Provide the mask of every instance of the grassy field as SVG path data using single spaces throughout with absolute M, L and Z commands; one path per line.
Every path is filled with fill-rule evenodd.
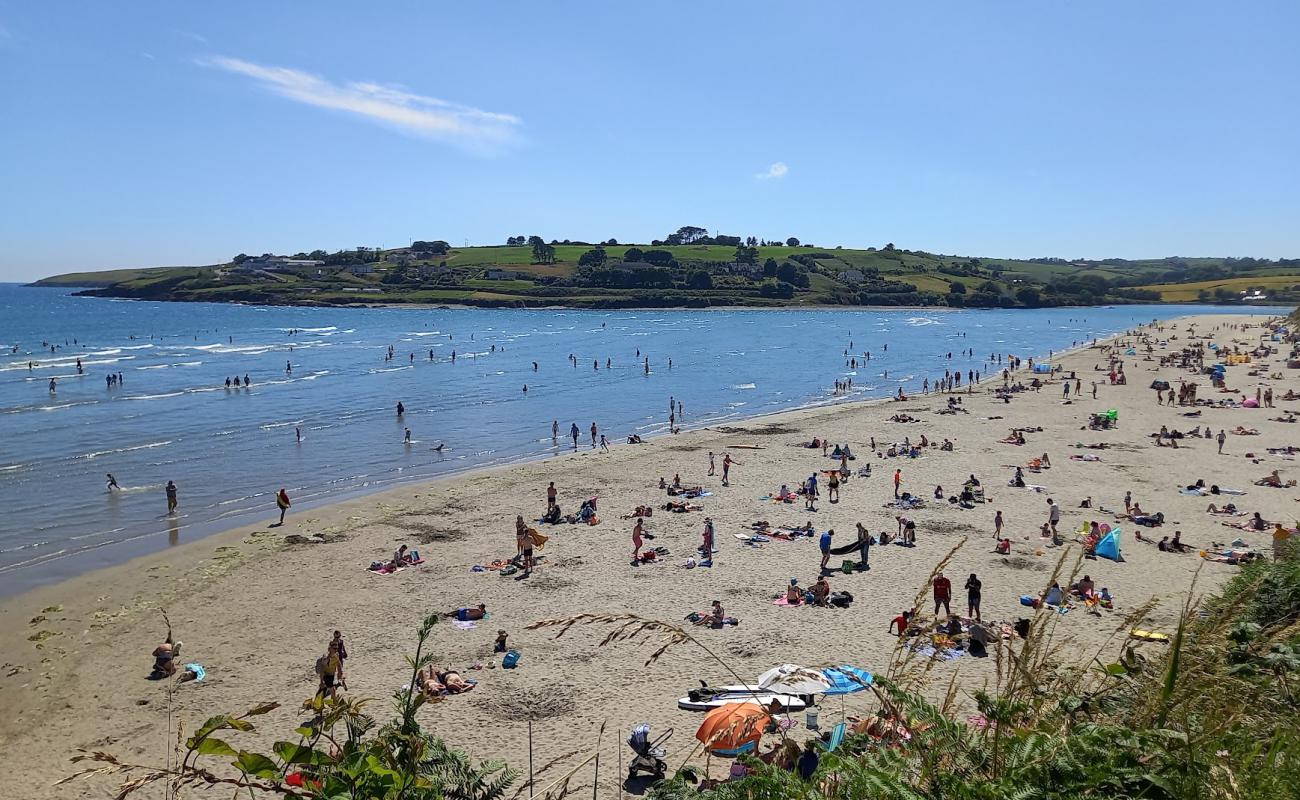
M 1200 292 L 1204 290 L 1212 293 L 1217 289 L 1223 288 L 1235 293 L 1252 288 L 1262 288 L 1266 290 L 1289 289 L 1300 285 L 1300 275 L 1263 275 L 1179 284 L 1155 284 L 1137 287 L 1160 292 L 1162 299 L 1167 302 L 1181 302 L 1196 301 Z

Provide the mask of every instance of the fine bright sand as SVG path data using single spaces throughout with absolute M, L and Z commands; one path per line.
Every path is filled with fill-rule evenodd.
M 953 582 L 953 610 L 965 613 L 964 579 L 973 571 L 983 580 L 983 619 L 1012 621 L 1028 615 L 1018 596 L 1041 592 L 1062 553 L 1039 540 L 1050 496 L 1060 504 L 1071 563 L 1078 548 L 1071 532 L 1086 520 L 1114 521 L 1112 514 L 1078 508 L 1083 498 L 1122 512 L 1125 490 L 1148 512 L 1163 511 L 1168 522 L 1154 536 L 1180 531 L 1194 550 L 1238 537 L 1269 554 L 1269 535 L 1230 530 L 1204 511 L 1209 500 L 1178 493 L 1196 479 L 1249 490 L 1238 506 L 1292 524 L 1297 490 L 1255 487 L 1252 481 L 1277 467 L 1285 478 L 1300 476 L 1291 461 L 1267 455 L 1265 447 L 1300 444 L 1300 427 L 1268 421 L 1278 410 L 1206 409 L 1199 420 L 1155 403 L 1151 380 L 1198 380 L 1202 399 L 1221 399 L 1205 379 L 1158 365 L 1158 356 L 1190 344 L 1189 322 L 1221 343 L 1257 344 L 1264 329 L 1231 330 L 1248 318 L 1221 316 L 1171 322 L 1155 338 L 1178 337 L 1149 360 L 1123 355 L 1128 385 L 1090 387 L 1107 357 L 1091 347 L 1055 360 L 1084 379 L 1084 395 L 1063 406 L 1059 380 L 1002 404 L 990 394 L 999 379 L 961 396 L 970 414 L 940 415 L 943 395 L 792 412 L 601 451 L 584 448 L 556 458 L 395 490 L 289 516 L 284 527 L 249 526 L 4 601 L 0 611 L 0 753 L 15 797 L 105 797 L 108 780 L 52 788 L 77 748 L 107 749 L 137 763 L 162 764 L 166 756 L 168 713 L 165 685 L 146 680 L 153 649 L 165 632 L 159 608 L 165 608 L 184 647 L 181 661 L 203 663 L 208 679 L 176 690 L 174 717 L 190 730 L 214 713 L 238 713 L 268 699 L 283 704 L 234 743 L 253 749 L 293 735 L 300 702 L 315 692 L 314 662 L 336 627 L 346 636 L 349 693 L 376 699 L 370 709 L 385 720 L 391 693 L 410 677 L 404 665 L 421 617 L 460 605 L 486 603 L 492 617 L 468 631 L 441 622 L 431 641 L 440 662 L 479 680 L 476 690 L 420 709 L 422 725 L 478 758 L 501 758 L 527 770 L 526 719 L 533 717 L 536 765 L 570 754 L 572 765 L 590 752 L 605 721 L 601 780 L 606 797 L 613 793 L 626 732 L 638 721 L 677 731 L 669 745 L 671 769 L 689 752 L 701 716 L 676 709 L 676 699 L 701 678 L 718 685 L 733 682 L 722 668 L 692 645 L 675 646 L 647 667 L 659 637 L 599 646 L 609 627 L 576 627 L 557 640 L 553 631 L 525 629 L 538 620 L 582 613 L 633 614 L 674 623 L 720 599 L 739 627 L 694 629 L 702 640 L 747 679 L 782 663 L 849 663 L 883 673 L 898 642 L 885 629 L 923 591 L 934 564 L 965 539 L 945 572 Z M 917 547 L 875 546 L 869 572 L 830 576 L 831 586 L 857 598 L 848 610 L 776 607 L 770 601 L 795 576 L 806 586 L 818 575 L 817 540 L 775 541 L 755 549 L 734 538 L 756 519 L 836 529 L 836 544 L 848 542 L 859 520 L 874 533 L 897 528 L 889 501 L 894 468 L 901 468 L 904 489 L 929 499 L 937 483 L 953 495 L 970 473 L 980 477 L 992 502 L 968 511 L 941 503 L 908 514 L 917 522 Z M 1079 609 L 1061 618 L 1056 636 L 1074 639 L 1063 651 L 1087 657 L 1118 633 L 1124 614 L 1153 598 L 1161 603 L 1145 626 L 1171 631 L 1195 569 L 1204 565 L 1197 591 L 1211 591 L 1238 569 L 1134 541 L 1132 523 L 1124 523 L 1123 562 L 1084 561 L 1082 570 L 1116 597 L 1116 611 L 1093 616 Z M 566 514 L 588 496 L 599 496 L 600 525 L 546 526 L 545 561 L 527 581 L 470 568 L 515 555 L 514 516 L 540 517 L 552 479 Z M 798 444 L 816 436 L 849 445 L 873 477 L 849 479 L 837 504 L 819 501 L 817 513 L 758 499 L 838 463 Z M 657 507 L 646 527 L 671 554 L 658 564 L 630 567 L 632 521 L 619 519 L 640 504 Z M 1188 430 L 1197 424 L 1214 428 L 1255 427 L 1262 436 L 1230 436 L 1221 457 L 1213 440 L 1182 440 L 1180 449 L 1158 448 L 1148 435 L 1161 427 Z M 959 658 L 935 666 L 936 694 L 955 672 L 965 692 L 993 683 L 994 659 Z M 669 514 L 657 480 L 675 475 L 713 491 L 700 512 Z M 919 459 L 875 459 L 867 444 L 921 436 L 955 441 L 955 453 L 930 448 Z M 427 563 L 384 578 L 364 570 L 405 542 L 420 551 Z M 1047 452 L 1053 468 L 1027 478 L 1050 489 L 1045 493 L 1007 487 L 1011 468 Z M 699 544 L 706 513 L 715 520 L 718 551 L 712 569 L 681 567 Z M 1297 382 L 1247 376 L 1253 365 L 1229 367 L 1227 384 L 1251 396 L 1264 380 L 1278 397 Z M 523 657 L 518 670 L 488 669 L 498 628 Z M 737 459 L 729 487 L 706 475 L 709 451 Z M 992 519 L 1000 508 L 1014 548 L 1010 557 L 993 554 Z M 1119 409 L 1116 430 L 1081 431 L 1091 411 Z M 1022 448 L 997 442 L 1014 426 L 1043 426 Z M 338 536 L 332 543 L 285 545 L 286 534 Z M 869 709 L 868 694 L 848 698 L 849 713 Z M 838 720 L 838 703 L 827 703 L 822 722 Z M 1107 450 L 1078 450 L 1075 443 L 1109 442 Z M 916 416 L 919 424 L 889 422 L 898 412 Z M 1101 462 L 1070 461 L 1070 454 L 1099 454 Z M 1266 372 L 1285 370 L 1285 358 L 1273 356 Z M 592 780 L 589 766 L 573 785 Z

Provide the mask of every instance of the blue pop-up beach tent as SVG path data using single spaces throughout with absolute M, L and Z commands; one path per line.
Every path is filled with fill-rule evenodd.
M 1095 555 L 1118 562 L 1123 560 L 1121 555 L 1120 546 L 1120 529 L 1117 527 L 1111 529 L 1096 545 L 1094 548 Z

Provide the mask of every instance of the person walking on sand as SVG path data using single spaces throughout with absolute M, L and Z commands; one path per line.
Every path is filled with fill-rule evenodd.
M 707 474 L 709 476 L 715 476 L 715 455 L 713 451 L 709 451 L 708 456 L 709 462 L 709 466 Z
M 282 487 L 278 492 L 276 501 L 280 512 L 278 525 L 283 525 L 286 513 L 291 506 L 291 502 L 286 490 Z
M 110 473 L 106 473 L 106 486 L 108 491 L 121 490 L 114 476 Z
M 896 499 L 900 498 L 901 476 L 901 469 L 896 469 L 893 477 L 894 497 Z
M 968 596 L 968 616 L 978 621 L 980 620 L 980 608 L 982 584 L 975 573 L 971 573 L 965 585 Z
M 939 572 L 936 576 L 933 582 L 934 614 L 937 617 L 940 606 L 944 608 L 945 616 L 951 616 L 950 606 L 951 592 L 951 581 L 945 577 L 943 573 Z
M 643 518 L 638 517 L 632 532 L 632 542 L 634 546 L 633 557 L 633 561 L 636 562 L 640 560 L 639 552 L 643 544 Z
M 1226 439 L 1226 435 L 1225 430 L 1221 429 L 1217 435 L 1218 453 L 1221 454 L 1223 453 L 1223 447 L 1225 443 Z
M 327 653 L 316 660 L 315 672 L 319 675 L 318 697 L 336 699 L 338 687 L 347 689 L 340 652 L 340 645 L 331 640 L 328 646 Z
M 603 452 L 608 452 L 609 450 L 608 441 L 605 435 L 601 433 L 600 438 L 600 446 Z
M 700 550 L 704 559 L 712 561 L 714 552 L 715 532 L 713 520 L 709 517 L 705 517 L 702 539 L 702 545 Z
M 548 510 L 556 504 L 557 494 L 557 490 L 553 481 L 548 484 L 546 495 L 547 493 L 547 508 Z
M 995 539 L 1001 540 L 1002 536 L 1002 532 L 1004 523 L 1002 512 L 1003 511 L 999 510 L 995 513 L 994 521 L 995 531 Z
M 1057 538 L 1057 526 L 1060 520 L 1061 515 L 1060 506 L 1054 503 L 1053 499 L 1048 498 L 1047 503 L 1049 510 L 1049 523 L 1053 539 Z
M 177 487 L 173 481 L 169 480 L 165 488 L 168 510 L 168 515 L 175 515 L 178 503 L 178 492 Z
M 732 462 L 733 464 L 730 454 L 724 454 L 723 463 L 722 486 L 729 486 L 729 472 Z
M 834 529 L 829 529 L 821 535 L 819 539 L 819 548 L 821 553 L 820 570 L 824 573 L 828 567 L 828 563 L 831 553 L 831 546 L 834 533 Z

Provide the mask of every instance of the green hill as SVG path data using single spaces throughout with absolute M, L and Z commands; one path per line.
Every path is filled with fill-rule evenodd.
M 893 247 L 854 249 L 739 242 L 739 237 L 712 237 L 686 244 L 600 245 L 518 238 L 513 245 L 454 248 L 442 241 L 416 242 L 409 248 L 299 253 L 291 258 L 238 256 L 227 264 L 73 273 L 42 279 L 36 285 L 87 287 L 84 294 L 184 301 L 231 301 L 280 304 L 449 303 L 484 306 L 661 307 L 835 305 L 995 307 L 1079 305 L 1140 302 L 1240 302 L 1244 294 L 1263 293 L 1271 303 L 1300 302 L 1300 260 L 1275 261 L 1249 258 L 1170 258 L 1154 260 L 1027 260 L 945 255 Z

